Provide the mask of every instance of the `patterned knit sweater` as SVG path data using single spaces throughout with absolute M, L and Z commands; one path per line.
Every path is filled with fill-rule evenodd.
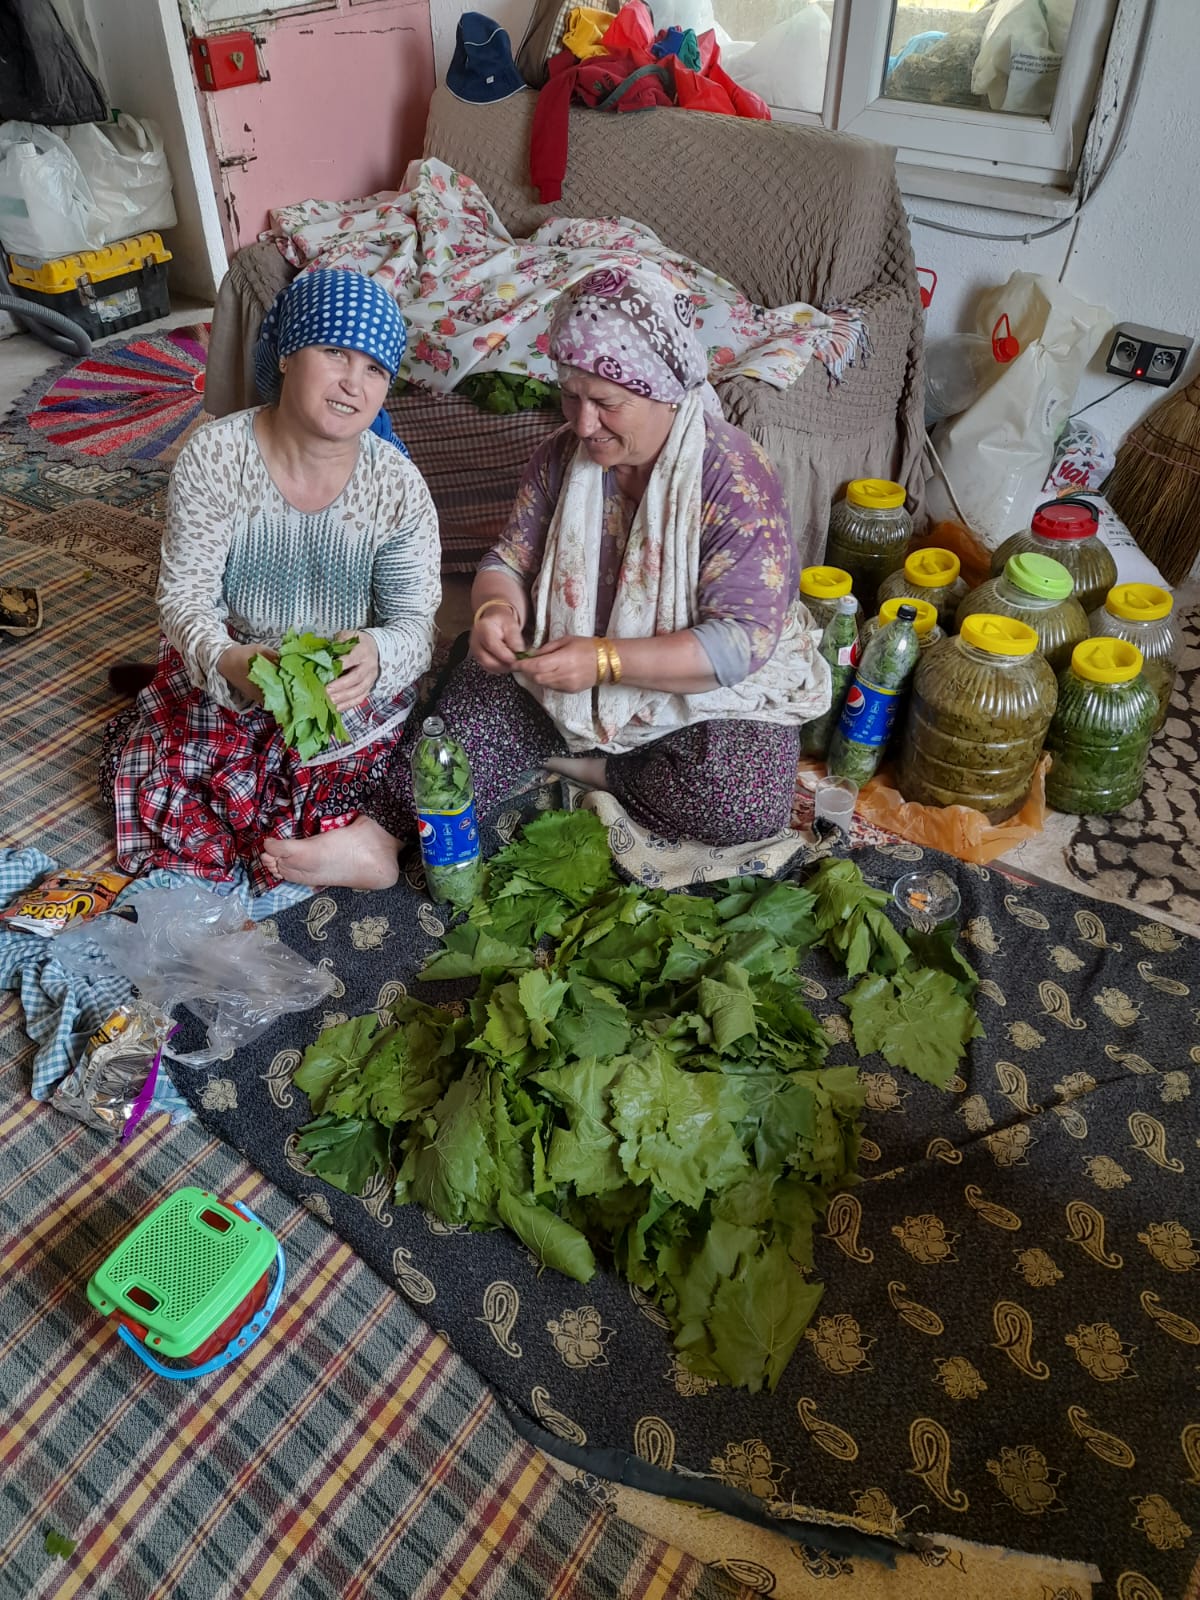
M 217 660 L 231 642 L 276 645 L 290 626 L 329 636 L 345 629 L 371 633 L 379 649 L 380 675 L 370 699 L 383 702 L 397 695 L 430 665 L 435 613 L 440 601 L 440 551 L 436 511 L 418 468 L 394 447 L 368 432 L 361 437 L 358 460 L 342 493 L 323 510 L 305 513 L 290 505 L 270 478 L 253 431 L 254 410 L 204 424 L 184 446 L 171 475 L 157 599 L 163 633 L 182 656 L 192 682 L 226 709 L 243 709 L 246 703 L 217 670 Z

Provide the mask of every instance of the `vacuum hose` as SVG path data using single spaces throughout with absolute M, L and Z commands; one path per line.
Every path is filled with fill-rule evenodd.
M 82 358 L 90 354 L 92 347 L 92 340 L 84 329 L 66 316 L 50 309 L 41 307 L 21 297 L 0 293 L 0 311 L 9 313 L 22 331 L 30 333 L 60 352 Z

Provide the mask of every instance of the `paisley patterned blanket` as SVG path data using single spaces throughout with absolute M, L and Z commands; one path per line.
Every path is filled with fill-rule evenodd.
M 475 181 L 434 158 L 410 164 L 404 190 L 342 203 L 308 200 L 271 212 L 271 224 L 288 260 L 296 267 L 343 267 L 376 276 L 396 295 L 410 328 L 401 377 L 445 393 L 471 374 L 504 371 L 556 382 L 556 367 L 549 357 L 548 308 L 561 291 L 603 265 L 656 269 L 694 302 L 696 335 L 707 351 L 711 381 L 742 374 L 784 389 L 797 380 L 815 355 L 835 381 L 868 348 L 866 323 L 858 312 L 844 309 L 825 312 L 799 303 L 776 308 L 757 307 L 727 280 L 667 248 L 652 230 L 628 218 L 584 219 L 551 218 L 526 239 L 513 239 Z
M 978 1004 L 985 1030 L 948 1094 L 866 1058 L 867 1105 L 861 1184 L 836 1199 L 818 1242 L 816 1265 L 826 1296 L 775 1394 L 749 1397 L 692 1377 L 674 1356 L 658 1310 L 604 1270 L 585 1288 L 537 1266 L 510 1236 L 452 1231 L 410 1207 L 392 1208 L 386 1183 L 354 1200 L 307 1174 L 293 1137 L 309 1113 L 290 1076 L 320 1017 L 291 1017 L 229 1065 L 187 1089 L 203 1121 L 333 1227 L 473 1363 L 519 1417 L 568 1443 L 610 1478 L 622 1459 L 661 1492 L 820 1527 L 831 1576 L 865 1560 L 862 1536 L 927 1540 L 926 1559 L 938 1563 L 938 1534 L 1094 1563 L 1120 1600 L 1172 1600 L 1183 1592 L 1200 1531 L 1200 1048 L 1200 970 L 1196 942 L 1134 912 L 1089 904 L 1064 889 L 1021 886 L 995 872 L 936 857 L 962 890 L 964 947 L 983 977 Z M 406 989 L 442 927 L 416 875 L 385 895 L 326 894 L 278 919 L 278 936 L 337 974 L 339 1014 L 383 1006 Z M 810 1003 L 836 1043 L 831 1061 L 854 1059 L 835 970 L 818 956 L 805 958 Z M 923 853 L 909 844 L 857 850 L 866 877 L 885 886 Z M 440 985 L 429 998 L 455 1005 L 463 987 Z

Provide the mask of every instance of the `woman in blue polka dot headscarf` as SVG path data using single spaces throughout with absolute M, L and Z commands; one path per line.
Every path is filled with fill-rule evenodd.
M 426 485 L 395 437 L 376 424 L 405 348 L 405 324 L 395 300 L 371 278 L 349 270 L 304 272 L 278 297 L 265 320 L 255 355 L 256 380 L 267 405 L 203 425 L 184 445 L 171 476 L 158 595 L 162 636 L 157 674 L 131 710 L 111 723 L 105 743 L 104 788 L 110 788 L 116 817 L 118 857 L 130 871 L 167 867 L 219 882 L 246 880 L 255 894 L 276 890 L 280 883 L 377 888 L 396 881 L 399 838 L 415 826 L 377 782 L 416 698 L 416 682 L 429 665 L 440 587 L 437 518 Z M 287 630 L 354 640 L 327 692 L 346 733 L 320 754 L 289 748 L 250 671 L 255 656 L 274 656 Z

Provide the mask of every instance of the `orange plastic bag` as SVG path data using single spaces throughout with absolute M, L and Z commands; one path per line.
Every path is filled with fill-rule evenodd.
M 964 805 L 937 807 L 905 801 L 895 785 L 890 767 L 886 766 L 860 791 L 856 812 L 864 820 L 888 830 L 913 843 L 933 848 L 968 862 L 987 864 L 1043 830 L 1046 816 L 1045 779 L 1052 758 L 1044 753 L 1036 768 L 1030 792 L 1020 811 L 1003 823 L 991 824 L 982 813 Z

